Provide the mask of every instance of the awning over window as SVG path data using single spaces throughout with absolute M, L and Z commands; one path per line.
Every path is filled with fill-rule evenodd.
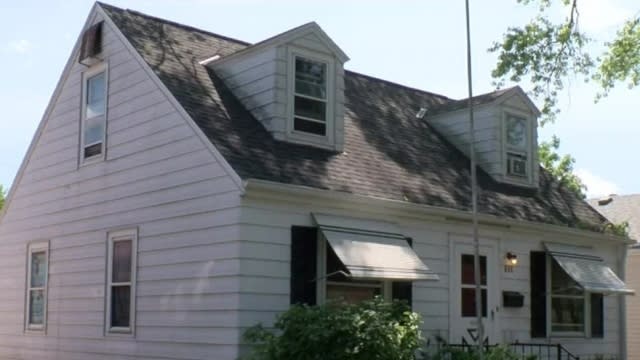
M 351 221 L 346 218 L 340 218 L 327 215 L 313 214 L 322 234 L 337 256 L 353 278 L 376 278 L 402 280 L 439 280 L 438 276 L 430 270 L 420 259 L 410 246 L 405 237 L 391 224 L 363 221 Z
M 545 247 L 547 251 L 566 273 L 580 285 L 585 290 L 591 292 L 606 293 L 629 294 L 633 294 L 634 290 L 628 289 L 625 283 L 615 274 L 613 270 L 604 263 L 603 259 L 597 256 L 592 249 L 588 248 L 552 243 L 544 243 Z

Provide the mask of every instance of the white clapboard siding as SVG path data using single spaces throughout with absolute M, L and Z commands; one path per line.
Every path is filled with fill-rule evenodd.
M 281 309 L 289 305 L 290 256 L 291 226 L 313 226 L 312 213 L 329 213 L 337 216 L 354 217 L 370 221 L 391 221 L 396 223 L 404 234 L 412 238 L 415 251 L 430 269 L 438 274 L 440 281 L 421 281 L 413 283 L 413 309 L 423 315 L 423 334 L 433 342 L 436 336 L 449 340 L 450 322 L 450 304 L 459 293 L 458 289 L 450 289 L 450 256 L 453 242 L 463 240 L 471 244 L 471 227 L 465 223 L 416 218 L 415 214 L 406 213 L 406 217 L 397 218 L 376 213 L 377 209 L 361 209 L 348 212 L 339 208 L 340 204 L 335 204 L 336 208 L 315 205 L 311 202 L 278 202 L 248 198 L 244 200 L 241 217 L 240 240 L 240 258 L 247 260 L 240 264 L 244 282 L 240 283 L 240 292 L 253 299 L 257 294 L 270 295 Z M 486 227 L 481 228 L 482 236 L 494 240 L 498 257 L 494 266 L 498 275 L 495 291 L 498 296 L 498 305 L 502 306 L 501 291 L 518 291 L 526 297 L 522 308 L 500 308 L 496 316 L 500 324 L 500 336 L 504 342 L 544 342 L 548 340 L 530 338 L 530 251 L 543 251 L 543 242 L 551 240 L 548 234 L 520 230 L 516 228 Z M 606 296 L 605 301 L 605 335 L 603 339 L 567 338 L 551 338 L 551 343 L 562 343 L 575 354 L 587 357 L 596 354 L 619 354 L 618 301 L 616 296 Z M 257 306 L 251 313 L 241 312 L 241 326 L 250 326 L 260 322 L 270 327 L 278 313 L 274 308 L 276 304 L 255 302 Z M 556 237 L 552 240 L 571 243 L 583 241 L 583 245 L 594 246 L 596 251 L 617 272 L 616 244 L 599 244 L 575 237 Z M 504 272 L 502 258 L 507 251 L 517 253 L 519 263 L 512 272 Z M 252 274 L 256 267 L 263 270 L 259 273 Z M 259 284 L 271 280 L 268 287 Z
M 109 86 L 106 161 L 83 166 L 78 166 L 82 73 L 86 67 L 75 62 L 62 80 L 58 94 L 15 187 L 0 230 L 0 359 L 204 359 L 236 359 L 241 335 L 238 310 L 257 308 L 262 301 L 273 304 L 273 295 L 260 295 L 254 300 L 239 299 L 243 284 L 265 290 L 270 287 L 288 297 L 288 283 L 266 280 L 258 283 L 238 276 L 244 265 L 259 273 L 258 265 L 240 257 L 239 220 L 240 189 L 211 151 L 117 34 L 105 23 L 104 54 L 109 67 Z M 105 333 L 105 294 L 107 235 L 110 230 L 138 228 L 137 277 L 137 317 L 135 337 L 118 338 Z M 48 241 L 50 252 L 46 335 L 24 332 L 27 244 L 33 241 Z M 269 272 L 279 270 L 281 259 L 268 268 Z

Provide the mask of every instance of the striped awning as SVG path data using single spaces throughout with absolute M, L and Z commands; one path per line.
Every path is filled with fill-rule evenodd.
M 597 256 L 591 248 L 582 247 L 553 243 L 545 243 L 544 245 L 547 251 L 563 270 L 586 291 L 592 292 L 614 294 L 634 294 L 634 290 L 629 289 L 626 285 L 615 273 L 610 267 L 606 265 L 601 257 Z
M 404 236 L 391 224 L 373 224 L 369 226 L 330 215 L 313 214 L 321 233 L 348 271 L 350 276 L 354 278 L 408 280 L 437 280 L 440 278 L 426 266 L 411 247 Z

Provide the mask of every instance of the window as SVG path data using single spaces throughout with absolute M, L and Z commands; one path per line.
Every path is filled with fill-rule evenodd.
M 383 296 L 386 300 L 390 300 L 390 291 L 384 291 L 385 287 L 389 287 L 390 282 L 379 280 L 355 280 L 346 276 L 347 269 L 343 265 L 333 250 L 327 245 L 325 241 L 320 241 L 325 247 L 326 257 L 325 261 L 326 271 L 325 281 L 319 283 L 324 287 L 325 296 L 325 300 L 339 300 L 352 304 L 361 302 L 369 299 L 373 299 L 376 296 Z
M 109 235 L 108 245 L 107 304 L 107 331 L 113 333 L 132 333 L 134 328 L 135 308 L 135 288 L 136 270 L 137 236 L 135 230 L 115 232 Z
M 410 306 L 412 299 L 412 281 L 399 279 L 361 278 L 356 279 L 351 276 L 346 276 L 346 268 L 326 240 L 321 238 L 318 228 L 311 227 L 293 226 L 291 230 L 291 285 L 290 300 L 291 304 L 303 304 L 314 305 L 323 303 L 326 299 L 341 299 L 348 302 L 353 303 L 372 298 L 377 295 L 381 295 L 386 299 L 395 299 L 407 301 Z M 411 244 L 411 240 L 407 239 L 407 243 Z
M 529 162 L 530 134 L 529 127 L 526 118 L 513 115 L 507 113 L 505 121 L 506 167 L 506 171 L 507 175 L 518 178 L 523 178 L 525 179 L 529 177 Z
M 83 96 L 82 121 L 81 164 L 91 160 L 104 159 L 105 145 L 107 98 L 107 72 L 104 65 L 101 65 L 96 68 L 85 73 L 83 77 Z
M 585 329 L 585 294 L 581 287 L 564 271 L 556 261 L 550 258 L 551 266 L 550 296 L 551 308 L 551 332 L 571 332 L 584 333 Z
M 44 330 L 46 326 L 47 292 L 48 274 L 48 242 L 30 244 L 28 248 L 28 262 L 27 281 L 26 304 L 26 330 Z
M 312 60 L 299 56 L 294 56 L 295 66 L 294 97 L 294 112 L 293 129 L 300 132 L 323 136 L 327 135 L 328 92 L 327 90 L 328 70 L 327 63 Z
M 554 247 L 547 243 L 545 247 L 554 252 L 532 251 L 530 255 L 531 309 L 531 338 L 546 338 L 550 336 L 575 336 L 595 338 L 602 338 L 604 334 L 604 294 L 600 292 L 585 290 L 589 283 L 597 288 L 609 288 L 615 293 L 623 294 L 628 293 L 624 283 L 620 282 L 623 287 L 616 290 L 610 285 L 617 283 L 615 274 L 611 271 L 606 277 L 591 277 L 597 273 L 602 273 L 604 268 L 611 270 L 605 266 L 597 270 L 602 263 L 594 257 L 590 259 L 579 253 L 559 252 L 559 247 Z M 586 286 L 579 281 L 589 281 Z M 579 272 L 581 276 L 576 277 Z
M 476 317 L 476 300 L 475 296 L 476 292 L 475 279 L 474 255 L 466 254 L 461 254 L 461 313 L 462 317 Z M 482 311 L 483 318 L 487 316 L 487 260 L 486 256 L 480 256 L 481 291 Z

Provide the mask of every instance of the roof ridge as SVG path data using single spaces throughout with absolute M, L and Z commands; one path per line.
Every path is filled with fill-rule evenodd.
M 139 11 L 126 8 L 126 9 L 99 1 L 95 2 L 101 6 L 107 7 L 132 14 L 150 19 L 181 28 L 188 30 L 195 31 L 206 34 L 229 41 L 235 42 L 241 45 L 250 46 L 254 44 L 241 40 L 202 29 L 192 26 L 173 21 L 143 13 Z
M 382 82 L 394 86 L 404 88 L 410 90 L 419 92 L 427 95 L 436 96 L 448 101 L 455 100 L 443 95 L 410 86 L 384 79 L 370 75 L 361 73 L 351 70 L 346 70 L 345 68 L 345 73 L 350 73 L 354 75 L 363 77 L 367 78 L 371 80 Z
M 202 29 L 162 18 L 143 13 L 136 10 L 126 9 L 99 1 L 95 2 L 101 6 L 106 7 L 140 16 L 167 24 L 189 30 L 196 31 L 226 40 L 235 42 L 242 45 L 249 46 L 256 45 L 251 43 Z M 421 93 L 432 96 L 436 96 L 448 101 L 454 101 L 456 100 L 446 96 L 425 90 L 395 82 L 370 75 L 365 74 L 350 70 L 345 69 L 345 73 L 351 73 L 355 75 L 365 77 L 372 80 L 381 82 Z M 255 44 L 258 44 L 269 39 L 268 38 Z M 296 28 L 306 25 L 306 23 L 297 27 Z

